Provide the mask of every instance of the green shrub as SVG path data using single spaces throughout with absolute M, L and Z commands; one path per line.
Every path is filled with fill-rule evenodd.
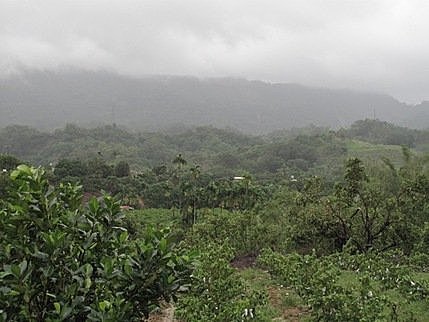
M 350 263 L 349 259 L 326 257 L 319 258 L 314 255 L 307 255 L 303 256 L 295 254 L 283 255 L 265 249 L 259 259 L 259 264 L 267 268 L 273 276 L 286 286 L 293 288 L 311 309 L 311 317 L 316 321 L 387 321 L 390 315 L 392 321 L 399 321 L 397 314 L 397 305 L 389 300 L 384 294 L 385 289 L 379 287 L 375 281 L 381 281 L 383 287 L 394 288 L 385 279 L 391 280 L 388 269 L 385 273 L 381 278 L 382 271 L 368 262 L 364 262 L 367 269 L 357 274 L 357 281 L 353 285 L 343 286 L 338 282 L 341 272 L 340 267 L 346 267 L 344 261 Z M 401 291 L 405 284 L 400 280 L 399 286 Z M 363 269 L 358 260 L 357 265 Z
M 248 289 L 245 283 L 235 270 L 228 264 L 233 256 L 232 250 L 224 245 L 208 244 L 200 249 L 200 256 L 195 270 L 193 274 L 193 280 L 190 292 L 179 299 L 177 311 L 178 316 L 188 322 L 205 321 L 216 321 L 220 322 L 229 321 L 242 321 L 247 320 L 262 321 L 266 320 L 259 313 L 261 308 L 266 302 L 267 298 L 266 294 Z
M 86 208 L 82 208 L 80 187 L 69 184 L 61 184 L 57 189 L 49 185 L 43 169 L 36 169 L 21 165 L 11 175 L 13 188 L 0 212 L 0 320 L 9 321 L 129 321 L 140 320 L 156 306 L 161 298 L 168 300 L 175 295 L 188 281 L 190 273 L 190 261 L 187 256 L 176 251 L 165 232 L 148 230 L 143 239 L 131 240 L 123 224 L 118 201 L 109 196 L 91 200 Z

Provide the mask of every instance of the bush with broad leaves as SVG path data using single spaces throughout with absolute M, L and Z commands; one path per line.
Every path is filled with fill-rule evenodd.
M 0 204 L 0 321 L 138 321 L 156 307 L 162 298 L 168 301 L 187 285 L 190 275 L 191 261 L 187 255 L 177 250 L 169 240 L 167 232 L 148 229 L 143 239 L 132 240 L 123 225 L 123 215 L 120 210 L 118 201 L 109 196 L 91 200 L 86 208 L 81 205 L 81 187 L 69 184 L 61 184 L 57 188 L 49 185 L 44 170 L 21 165 L 11 173 L 12 187 L 9 194 Z

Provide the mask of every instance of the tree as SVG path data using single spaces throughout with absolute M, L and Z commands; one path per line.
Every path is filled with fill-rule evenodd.
M 0 154 L 0 198 L 4 198 L 5 197 L 7 192 L 10 188 L 10 184 L 11 184 L 9 176 L 10 171 L 16 168 L 21 162 L 15 157 L 10 155 L 4 154 Z
M 54 175 L 58 178 L 56 179 L 61 180 L 67 177 L 74 177 L 79 178 L 84 176 L 88 174 L 88 170 L 86 165 L 82 161 L 78 160 L 61 159 L 55 166 L 54 171 Z
M 127 161 L 120 161 L 115 167 L 114 172 L 117 177 L 128 177 L 130 174 L 130 167 Z
M 183 169 L 181 168 L 187 164 L 187 162 L 182 156 L 182 154 L 178 154 L 173 161 L 173 165 L 174 164 L 176 165 L 178 169 Z
M 372 169 L 368 170 L 360 159 L 352 158 L 346 164 L 343 180 L 336 184 L 334 191 L 330 193 L 323 192 L 321 179 L 316 177 L 306 181 L 303 188 L 299 193 L 295 204 L 288 206 L 288 217 L 293 229 L 292 239 L 298 247 L 316 248 L 323 253 L 328 253 L 342 250 L 347 245 L 353 251 L 365 253 L 371 251 L 382 252 L 392 248 L 400 248 L 406 253 L 410 252 L 416 243 L 418 232 L 418 227 L 422 226 L 427 216 L 427 206 L 429 198 L 428 180 L 426 176 L 418 175 L 405 177 L 391 165 L 374 165 Z M 420 172 L 415 170 L 401 168 L 402 172 Z
M 19 159 L 11 155 L 5 154 L 0 154 L 0 171 L 5 172 L 4 170 L 9 171 L 15 169 L 18 165 L 22 163 Z
M 334 195 L 326 201 L 330 217 L 337 223 L 338 229 L 337 236 L 344 246 L 347 241 L 360 252 L 366 252 L 370 250 L 374 250 L 383 251 L 392 248 L 401 246 L 403 239 L 406 235 L 405 231 L 410 228 L 406 225 L 405 217 L 398 204 L 398 196 L 396 192 L 389 189 L 384 180 L 379 180 L 375 177 L 368 178 L 365 169 L 361 160 L 354 158 L 347 161 L 344 182 L 337 185 Z
M 112 175 L 113 175 L 113 167 L 109 166 L 103 159 L 99 158 L 95 158 L 90 160 L 87 162 L 88 175 L 94 177 L 102 178 L 106 178 Z

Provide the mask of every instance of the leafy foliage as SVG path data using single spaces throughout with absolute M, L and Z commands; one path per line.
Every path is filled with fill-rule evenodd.
M 342 130 L 341 133 L 346 136 L 356 138 L 373 143 L 379 144 L 396 145 L 401 145 L 409 147 L 414 147 L 419 138 L 419 131 L 397 126 L 390 123 L 377 120 L 366 119 L 364 120 L 360 120 L 353 123 L 348 130 Z
M 312 320 L 319 321 L 409 321 L 414 320 L 412 312 L 399 308 L 399 304 L 387 297 L 384 292 L 389 289 L 396 289 L 405 294 L 412 300 L 425 300 L 428 295 L 428 285 L 414 280 L 411 276 L 403 273 L 407 270 L 404 266 L 398 267 L 390 262 L 378 257 L 356 256 L 332 256 L 319 258 L 314 255 L 300 255 L 296 254 L 282 255 L 266 249 L 259 259 L 259 263 L 268 269 L 273 276 L 279 279 L 280 283 L 293 288 L 311 309 Z M 341 285 L 339 279 L 342 273 L 341 269 L 350 269 L 352 266 L 358 275 L 356 283 L 349 285 Z
M 322 179 L 317 177 L 307 180 L 295 199 L 287 210 L 287 216 L 290 223 L 294 228 L 292 239 L 298 247 L 301 245 L 316 249 L 322 253 L 329 253 L 335 251 L 340 251 L 347 245 L 353 248 L 358 252 L 367 252 L 371 250 L 383 251 L 393 248 L 400 248 L 409 254 L 417 245 L 416 240 L 423 223 L 427 221 L 428 192 L 423 187 L 428 177 L 418 170 L 415 174 L 412 165 L 407 165 L 397 170 L 392 166 L 381 165 L 368 170 L 361 160 L 354 158 L 347 161 L 343 181 L 337 184 L 333 192 L 327 192 L 323 190 Z
M 48 142 L 63 140 L 57 155 L 66 155 L 46 171 L 25 166 L 12 171 L 18 161 L 8 156 L 0 156 L 6 170 L 0 174 L 0 306 L 2 319 L 16 321 L 93 320 L 98 321 L 137 320 L 148 314 L 162 300 L 175 299 L 180 290 L 189 292 L 178 297 L 177 314 L 186 321 L 220 321 L 265 320 L 267 294 L 252 289 L 230 264 L 235 255 L 249 260 L 250 267 L 263 248 L 259 261 L 281 284 L 294 289 L 293 293 L 308 309 L 313 319 L 320 321 L 413 321 L 414 317 L 392 293 L 411 303 L 428 304 L 428 285 L 417 273 L 428 272 L 429 226 L 429 169 L 427 159 L 403 146 L 403 161 L 384 159 L 374 162 L 353 158 L 342 163 L 346 153 L 347 140 L 344 133 L 319 129 L 315 133 L 292 136 L 252 137 L 211 128 L 199 128 L 171 133 L 131 134 L 114 126 L 95 129 L 85 129 L 70 125 L 48 136 Z M 74 183 L 81 182 L 85 191 L 102 197 L 82 203 L 82 188 Z M 199 255 L 191 277 L 191 258 L 185 254 L 190 251 Z M 120 205 L 147 208 L 121 212 Z M 36 134 L 24 128 L 24 138 Z M 100 189 L 116 195 L 115 199 L 103 194 Z M 181 248 L 174 247 L 173 240 L 181 243 Z M 44 145 L 40 134 L 36 144 Z M 248 169 L 256 172 L 255 178 L 249 174 Z M 19 137 L 17 128 L 12 134 Z
M 43 169 L 20 165 L 11 175 L 14 188 L 0 212 L 0 303 L 2 320 L 13 321 L 50 321 L 65 320 L 82 321 L 87 320 L 98 321 L 139 320 L 157 305 L 161 297 L 168 300 L 176 294 L 182 286 L 187 284 L 190 272 L 190 262 L 187 256 L 174 248 L 165 232 L 148 230 L 143 239 L 131 240 L 123 224 L 123 215 L 116 200 L 107 195 L 99 200 L 92 199 L 86 208 L 82 208 L 80 187 L 69 184 L 61 184 L 57 189 L 49 185 Z
M 244 321 L 248 320 L 263 321 L 259 316 L 259 310 L 266 302 L 267 298 L 266 294 L 248 289 L 247 285 L 243 281 L 229 264 L 229 262 L 232 258 L 232 250 L 225 245 L 212 244 L 208 244 L 200 248 L 200 254 L 196 268 L 193 274 L 192 286 L 190 292 L 181 298 L 178 303 L 178 316 L 190 322 L 203 321 Z

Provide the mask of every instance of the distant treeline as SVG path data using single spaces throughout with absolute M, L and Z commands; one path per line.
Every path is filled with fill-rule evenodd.
M 134 133 L 114 125 L 89 129 L 70 124 L 64 128 L 49 132 L 45 132 L 24 126 L 13 125 L 0 129 L 0 153 L 11 155 L 35 165 L 56 166 L 65 160 L 85 163 L 81 171 L 90 168 L 89 164 L 107 164 L 111 167 L 109 171 L 114 174 L 118 165 L 126 165 L 134 173 L 171 163 L 178 154 L 182 154 L 189 163 L 199 165 L 204 171 L 208 171 L 217 176 L 229 176 L 245 172 L 249 172 L 260 178 L 270 178 L 280 175 L 284 176 L 310 172 L 333 171 L 329 165 L 344 160 L 348 153 L 348 141 L 353 140 L 374 144 L 399 145 L 426 151 L 429 144 L 429 131 L 414 130 L 375 120 L 356 121 L 350 128 L 336 131 L 325 128 L 312 126 L 295 130 L 279 131 L 263 136 L 248 135 L 229 129 L 219 129 L 212 127 L 198 127 L 172 130 L 168 131 Z

